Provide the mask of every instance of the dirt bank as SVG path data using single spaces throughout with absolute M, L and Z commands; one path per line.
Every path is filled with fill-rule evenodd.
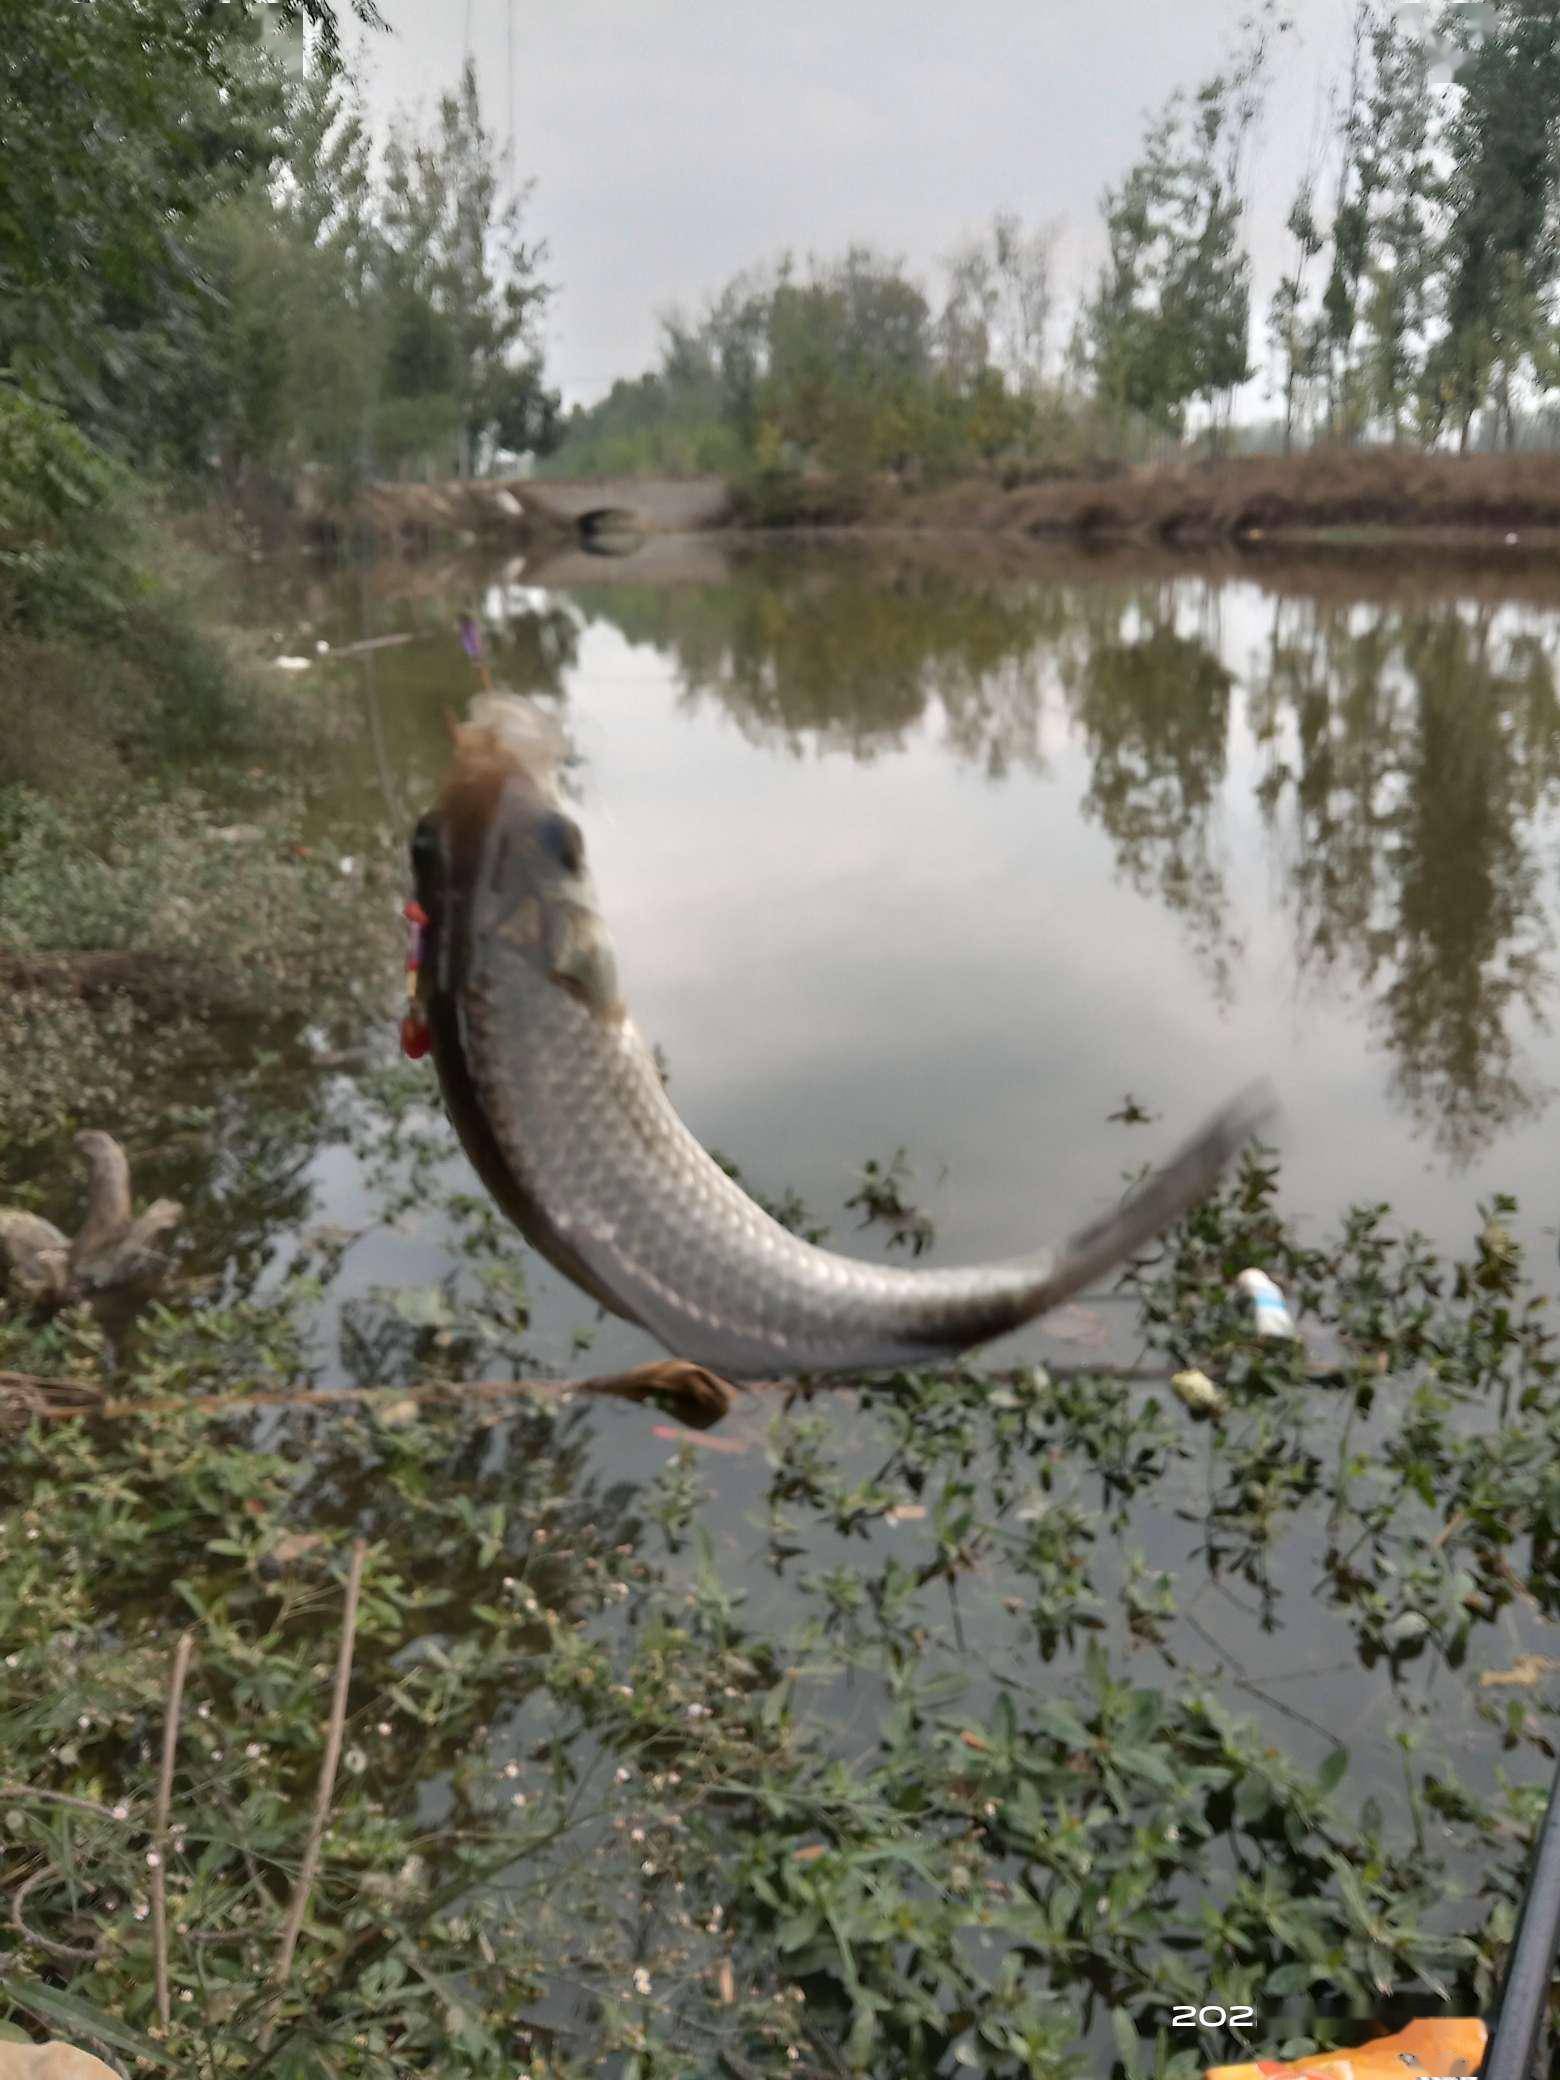
M 1393 539 L 1428 549 L 1504 548 L 1513 534 L 1524 549 L 1560 550 L 1560 454 L 1448 456 L 1399 447 L 1122 466 L 1104 462 L 1042 472 L 991 471 L 937 488 L 916 488 L 890 478 L 844 480 L 822 476 L 778 476 L 733 484 L 723 510 L 698 518 L 700 531 L 901 530 L 1190 549 L 1265 543 L 1366 545 Z M 205 517 L 243 535 L 241 546 L 412 553 L 481 543 L 553 554 L 580 547 L 577 519 L 530 496 L 525 483 L 479 480 L 430 484 L 389 482 L 370 485 L 349 503 L 334 502 L 307 482 L 262 509 L 242 504 Z M 641 486 L 651 532 L 685 524 L 654 516 L 656 491 L 688 495 L 690 485 L 651 479 Z M 626 510 L 635 504 L 633 480 L 602 480 L 601 491 Z M 569 485 L 562 491 L 583 495 L 589 485 Z
M 1560 455 L 1428 455 L 1414 449 L 1367 450 L 1316 450 L 1290 457 L 1264 456 L 1085 471 L 1013 483 L 985 477 L 931 490 L 903 489 L 884 482 L 848 488 L 817 479 L 796 486 L 791 496 L 739 500 L 738 517 L 749 525 L 890 527 L 951 532 L 975 531 L 1093 542 L 1154 542 L 1184 548 L 1265 541 L 1374 540 L 1385 534 L 1450 548 L 1542 529 L 1560 548 Z

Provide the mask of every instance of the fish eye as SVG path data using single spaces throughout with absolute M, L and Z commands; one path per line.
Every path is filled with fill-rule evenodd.
M 431 815 L 425 815 L 417 823 L 410 844 L 410 856 L 415 869 L 429 869 L 438 862 L 440 850 L 439 829 L 436 818 Z
M 584 838 L 579 826 L 568 817 L 560 813 L 552 813 L 543 819 L 539 829 L 539 841 L 545 853 L 571 874 L 577 873 L 584 863 Z

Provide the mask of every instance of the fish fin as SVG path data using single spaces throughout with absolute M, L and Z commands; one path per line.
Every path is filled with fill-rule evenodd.
M 1046 1279 L 1037 1313 L 1049 1311 L 1125 1260 L 1182 1217 L 1211 1190 L 1226 1166 L 1243 1145 L 1275 1120 L 1280 1107 L 1273 1086 L 1263 1078 L 1247 1086 L 1200 1127 L 1165 1164 L 1153 1172 L 1115 1208 L 1071 1234 L 1060 1250 L 1055 1268 Z

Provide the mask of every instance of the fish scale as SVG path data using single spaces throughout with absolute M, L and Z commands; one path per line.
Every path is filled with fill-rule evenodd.
M 674 1354 L 735 1376 L 863 1370 L 943 1359 L 1032 1321 L 1132 1254 L 1191 1207 L 1273 1108 L 1266 1086 L 1251 1087 L 1216 1114 L 1170 1163 L 1113 1210 L 1055 1247 L 1003 1262 L 950 1270 L 884 1267 L 809 1245 L 766 1214 L 698 1143 L 671 1105 L 650 1050 L 616 993 L 616 962 L 575 828 L 553 778 L 558 753 L 535 710 L 511 697 L 485 696 L 459 734 L 453 774 L 414 846 L 419 898 L 429 917 L 429 943 L 417 983 L 449 1112 L 474 1165 L 502 1207 L 544 1255 L 612 1311 L 643 1326 Z

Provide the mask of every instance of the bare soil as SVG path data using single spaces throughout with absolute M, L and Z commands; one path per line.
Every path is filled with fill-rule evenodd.
M 1097 542 L 1154 542 L 1181 548 L 1272 539 L 1371 543 L 1385 533 L 1410 535 L 1427 546 L 1462 548 L 1472 541 L 1545 533 L 1560 547 L 1560 455 L 1530 454 L 1458 456 L 1384 447 L 1369 449 L 1315 449 L 1299 455 L 1230 458 L 1061 475 L 1014 484 L 972 480 L 936 490 L 906 491 L 875 485 L 862 511 L 842 516 L 860 525 L 999 532 Z
M 724 531 L 903 530 L 1016 537 L 1097 546 L 1131 544 L 1182 550 L 1270 543 L 1356 548 L 1397 540 L 1430 550 L 1507 549 L 1560 552 L 1560 454 L 1449 455 L 1400 446 L 1129 465 L 1101 461 L 1023 472 L 995 469 L 932 489 L 888 478 L 846 480 L 811 474 L 732 485 L 729 505 L 714 523 Z M 274 548 L 288 543 L 332 551 L 351 546 L 425 554 L 436 547 L 503 543 L 560 553 L 579 542 L 570 519 L 532 504 L 521 512 L 515 486 L 483 480 L 431 484 L 387 482 L 370 485 L 349 504 L 337 504 L 306 483 L 273 509 L 243 511 L 246 539 Z M 644 497 L 652 507 L 657 480 L 645 480 Z M 627 498 L 632 488 L 616 480 L 608 488 Z

